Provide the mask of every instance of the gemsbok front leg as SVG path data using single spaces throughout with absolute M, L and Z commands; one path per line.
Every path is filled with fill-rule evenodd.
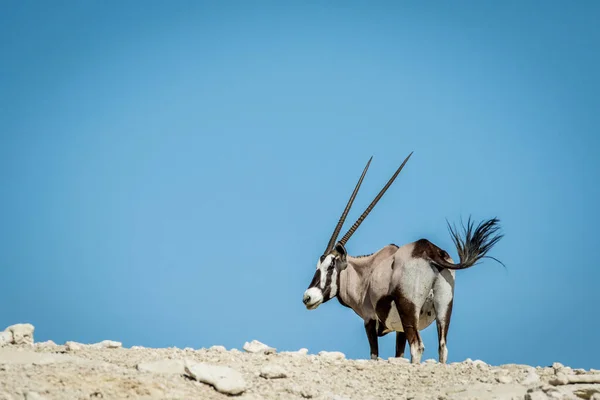
M 365 323 L 365 329 L 367 336 L 370 348 L 370 355 L 371 359 L 376 360 L 378 359 L 378 345 L 377 324 L 376 320 L 371 319 Z
M 404 355 L 406 344 L 406 334 L 403 332 L 396 332 L 396 342 L 395 353 L 395 357 L 398 358 L 404 357 Z

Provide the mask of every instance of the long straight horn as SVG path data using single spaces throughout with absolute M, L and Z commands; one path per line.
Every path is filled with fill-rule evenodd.
M 335 244 L 340 231 L 342 227 L 346 217 L 351 207 L 356 196 L 373 157 L 371 156 L 349 200 L 343 212 L 333 233 L 328 244 L 327 248 L 323 254 L 327 254 L 331 250 L 332 250 Z
M 339 242 L 344 246 L 349 239 L 354 233 L 363 221 L 372 210 L 384 194 L 394 181 L 406 163 L 413 153 L 411 152 L 388 182 L 358 219 Z

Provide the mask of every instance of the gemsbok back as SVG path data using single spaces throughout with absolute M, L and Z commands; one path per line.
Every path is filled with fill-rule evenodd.
M 439 363 L 446 363 L 448 354 L 446 341 L 452 312 L 455 280 L 455 270 L 468 268 L 476 264 L 483 258 L 496 259 L 487 255 L 488 251 L 504 236 L 496 233 L 499 229 L 499 220 L 494 217 L 475 226 L 470 217 L 462 237 L 448 223 L 448 228 L 460 259 L 456 265 L 448 253 L 425 238 L 399 247 L 391 243 L 370 255 L 355 257 L 348 255 L 345 247 L 347 242 L 394 181 L 412 154 L 412 151 L 384 187 L 342 238 L 336 240 L 371 162 L 372 157 L 368 162 L 344 210 L 324 252 L 318 260 L 315 274 L 303 297 L 303 302 L 308 310 L 314 310 L 320 305 L 336 297 L 342 305 L 350 308 L 363 319 L 372 359 L 378 359 L 378 338 L 392 331 L 396 332 L 395 357 L 403 357 L 407 339 L 410 345 L 411 363 L 420 363 L 424 347 L 419 331 L 423 330 L 435 320 L 437 325 L 439 348 Z

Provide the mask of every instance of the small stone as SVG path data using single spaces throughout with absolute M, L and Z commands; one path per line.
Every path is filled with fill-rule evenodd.
M 281 354 L 283 354 L 293 356 L 306 356 L 308 353 L 308 349 L 304 348 L 302 348 L 296 351 L 282 351 Z
M 36 392 L 27 392 L 25 395 L 25 400 L 44 400 L 47 399 Z
M 135 345 L 133 346 L 129 349 L 136 350 L 142 350 L 146 348 L 143 346 L 139 346 Z
M 337 351 L 330 352 L 326 351 L 322 351 L 318 353 L 318 356 L 324 359 L 329 360 L 344 360 L 345 358 L 345 354 L 341 352 Z
M 558 386 L 559 385 L 565 385 L 569 384 L 569 378 L 565 375 L 561 373 L 558 373 L 555 378 L 550 380 L 549 383 L 552 385 Z
M 187 347 L 183 349 L 185 352 L 193 352 L 194 350 L 194 349 L 190 347 Z
M 137 365 L 137 370 L 144 372 L 148 372 L 162 374 L 172 374 L 183 375 L 186 373 L 185 368 L 186 364 L 184 360 L 174 359 L 167 359 L 163 360 L 149 362 L 144 362 Z
M 288 392 L 306 399 L 310 399 L 314 397 L 316 397 L 316 392 L 315 394 L 312 390 L 303 388 L 298 385 L 293 385 L 285 389 L 288 391 Z
M 103 348 L 112 349 L 121 348 L 123 343 L 115 341 L 111 340 L 106 340 L 90 345 L 95 348 Z
M 539 383 L 540 379 L 538 374 L 532 371 L 530 371 L 527 375 L 520 383 L 525 386 L 528 386 L 533 385 Z
M 6 331 L 2 331 L 4 332 L 0 332 L 0 347 L 1 347 L 12 344 L 13 342 L 13 336 L 12 332 Z
M 558 370 L 563 369 L 564 367 L 564 365 L 558 362 L 554 362 L 552 365 L 552 367 L 555 371 L 556 373 L 557 371 Z
M 513 379 L 510 376 L 506 375 L 502 375 L 496 378 L 499 383 L 504 384 L 508 384 L 512 383 Z
M 327 398 L 330 400 L 350 400 L 349 398 L 342 396 L 334 394 L 330 394 Z
M 387 361 L 393 364 L 406 364 L 410 363 L 410 360 L 406 358 L 402 357 L 389 357 Z
M 187 375 L 200 382 L 213 386 L 218 392 L 226 394 L 235 395 L 243 393 L 246 389 L 246 383 L 240 373 L 228 367 L 222 366 L 212 365 L 204 363 L 192 363 L 186 362 L 185 367 L 186 376 Z
M 266 379 L 276 379 L 285 378 L 287 377 L 287 373 L 284 368 L 278 365 L 265 365 L 260 371 L 260 376 Z
M 433 359 L 428 359 L 423 362 L 426 364 L 436 364 L 437 362 L 437 360 Z
M 527 400 L 547 400 L 548 398 L 546 394 L 542 391 L 532 391 L 534 392 L 530 392 L 526 393 L 524 399 Z
M 67 352 L 68 351 L 75 351 L 83 349 L 85 346 L 84 344 L 76 342 L 71 341 L 67 341 L 65 344 Z
M 56 347 L 57 345 L 56 343 L 51 340 L 50 340 L 43 342 L 39 342 L 35 344 L 37 347 L 42 348 Z
M 370 362 L 370 360 L 362 359 L 358 359 L 354 361 L 354 365 L 357 370 L 363 370 L 367 368 Z
M 252 340 L 251 342 L 245 342 L 243 348 L 246 352 L 250 353 L 254 353 L 273 354 L 276 352 L 276 349 L 266 345 L 256 340 Z
M 210 351 L 221 352 L 225 352 L 227 351 L 225 347 L 221 345 L 214 345 L 209 348 Z
M 34 336 L 34 327 L 32 324 L 27 323 L 23 324 L 17 324 L 10 326 L 6 328 L 5 332 L 12 332 L 12 344 L 19 345 L 33 345 L 34 341 L 33 334 Z

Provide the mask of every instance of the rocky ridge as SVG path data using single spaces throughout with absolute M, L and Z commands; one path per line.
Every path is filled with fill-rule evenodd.
M 0 333 L 0 400 L 100 399 L 223 399 L 232 398 L 249 400 L 268 399 L 317 399 L 321 400 L 394 399 L 525 399 L 535 400 L 558 399 L 585 399 L 600 400 L 600 370 L 574 370 L 556 362 L 551 368 L 512 364 L 492 366 L 478 359 L 443 365 L 429 359 L 416 366 L 403 357 L 384 360 L 349 360 L 340 352 L 322 352 L 310 355 L 305 348 L 295 352 L 281 352 L 256 340 L 244 344 L 243 351 L 216 346 L 206 349 L 176 348 L 154 349 L 137 346 L 123 348 L 120 342 L 108 340 L 93 344 L 70 342 L 60 345 L 51 342 L 33 343 L 34 327 L 30 324 L 16 324 Z

